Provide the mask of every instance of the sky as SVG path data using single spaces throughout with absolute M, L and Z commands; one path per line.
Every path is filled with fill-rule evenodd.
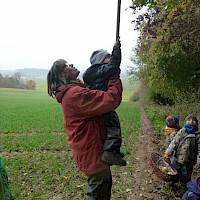
M 12 69 L 11 70 L 27 68 L 33 68 L 50 69 L 54 61 L 61 58 L 73 65 L 80 70 L 86 70 L 90 65 L 89 59 L 93 51 L 103 48 L 111 53 L 116 37 L 117 9 L 118 0 L 32 0 L 0 0 L 0 70 Z M 122 53 L 121 69 L 125 69 L 132 64 L 130 58 L 132 49 L 136 44 L 138 33 L 134 30 L 134 26 L 131 22 L 133 19 L 132 11 L 130 9 L 126 10 L 131 4 L 132 0 L 121 0 L 120 30 L 120 34 Z

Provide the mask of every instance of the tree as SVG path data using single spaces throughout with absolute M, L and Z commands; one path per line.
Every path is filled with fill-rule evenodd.
M 15 78 L 18 83 L 19 84 L 21 80 L 21 73 L 19 72 L 15 72 L 13 78 Z
M 36 84 L 35 80 L 27 80 L 25 85 L 21 79 L 21 74 L 17 72 L 17 73 L 14 74 L 14 76 L 9 77 L 7 74 L 4 78 L 1 73 L 0 76 L 0 87 L 5 88 L 15 88 L 28 89 L 35 90 L 36 86 Z
M 157 93 L 161 94 L 167 98 L 173 98 L 178 95 L 183 97 L 188 92 L 199 94 L 200 82 L 199 84 L 200 72 L 200 59 L 199 55 L 200 49 L 200 38 L 199 34 L 200 30 L 200 13 L 199 11 L 200 1 L 196 0 L 181 1 L 169 0 L 147 1 L 138 0 L 133 2 L 132 8 L 135 12 L 144 5 L 147 5 L 149 9 L 144 14 L 139 14 L 134 21 L 135 29 L 140 31 L 140 36 L 136 47 L 133 54 L 138 58 L 132 60 L 140 63 L 139 68 L 139 76 L 147 81 L 149 86 L 154 89 Z M 130 73 L 134 71 L 132 68 Z
M 26 81 L 27 90 L 28 89 L 35 90 L 36 86 L 36 84 L 35 80 L 30 80 Z

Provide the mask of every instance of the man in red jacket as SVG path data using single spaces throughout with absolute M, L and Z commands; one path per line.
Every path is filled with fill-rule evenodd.
M 102 161 L 101 158 L 103 152 L 103 148 L 105 140 L 105 135 L 102 121 L 102 114 L 106 113 L 117 108 L 120 104 L 122 99 L 122 84 L 118 74 L 109 81 L 107 91 L 93 90 L 88 88 L 77 78 L 80 72 L 75 68 L 62 59 L 60 59 L 54 62 L 47 76 L 48 92 L 49 95 L 57 100 L 61 104 L 64 118 L 64 125 L 68 138 L 68 142 L 79 170 L 87 175 L 88 181 L 87 200 L 111 200 L 112 177 L 110 167 L 107 163 Z

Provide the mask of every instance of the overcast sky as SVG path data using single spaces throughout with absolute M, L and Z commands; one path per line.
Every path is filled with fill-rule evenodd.
M 0 0 L 0 69 L 11 69 L 36 68 L 49 69 L 54 61 L 60 58 L 66 59 L 69 63 L 73 63 L 76 68 L 83 70 L 90 66 L 89 59 L 93 51 L 102 48 L 110 52 L 115 41 L 117 14 L 117 4 L 118 0 L 36 0 Z M 135 46 L 138 32 L 134 31 L 134 26 L 131 22 L 133 18 L 131 10 L 124 11 L 131 5 L 132 0 L 122 0 L 121 8 L 120 31 L 120 35 L 122 47 L 122 62 L 121 67 L 125 69 L 127 65 L 131 65 L 130 59 L 131 49 Z

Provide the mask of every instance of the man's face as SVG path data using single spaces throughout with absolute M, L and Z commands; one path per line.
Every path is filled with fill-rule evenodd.
M 67 64 L 66 62 L 66 66 L 63 70 L 63 78 L 71 80 L 76 80 L 80 72 L 81 71 L 77 70 L 74 66 L 73 68 L 73 64 Z

